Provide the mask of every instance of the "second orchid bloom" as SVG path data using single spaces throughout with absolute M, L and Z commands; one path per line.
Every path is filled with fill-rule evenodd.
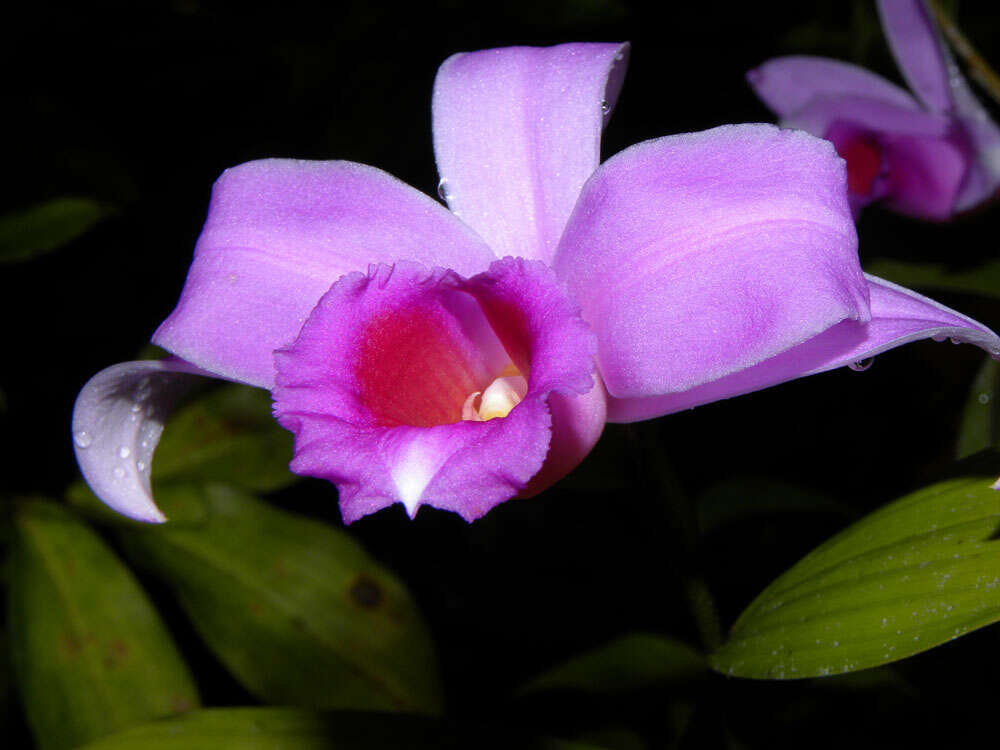
M 861 273 L 842 160 L 826 140 L 768 125 L 740 125 L 642 142 L 599 164 L 600 136 L 623 82 L 627 45 L 570 44 L 549 48 L 509 48 L 454 55 L 439 70 L 433 95 L 433 137 L 446 207 L 374 167 L 348 162 L 256 161 L 226 171 L 217 183 L 180 302 L 152 339 L 175 356 L 166 360 L 117 364 L 96 375 L 80 393 L 72 422 L 78 460 L 90 487 L 111 507 L 138 520 L 163 520 L 152 499 L 148 470 L 165 415 L 188 379 L 208 375 L 271 390 L 277 420 L 296 435 L 292 471 L 335 482 L 346 522 L 400 502 L 412 517 L 423 504 L 450 510 L 472 521 L 507 499 L 539 492 L 580 463 L 609 421 L 640 421 L 862 360 L 905 342 L 933 336 L 972 342 L 997 355 L 1000 340 L 983 326 L 920 295 Z

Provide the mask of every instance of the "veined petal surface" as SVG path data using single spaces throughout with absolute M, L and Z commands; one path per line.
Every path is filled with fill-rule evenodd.
M 908 92 L 878 75 L 858 66 L 826 58 L 807 56 L 786 56 L 771 59 L 747 73 L 747 80 L 758 96 L 781 118 L 791 117 L 817 97 L 855 96 L 887 103 L 911 110 L 919 110 L 919 105 Z
M 368 275 L 352 274 L 341 278 L 321 300 L 293 344 L 276 353 L 275 413 L 280 423 L 295 434 L 294 472 L 332 480 L 339 488 L 342 514 L 347 522 L 400 501 L 412 516 L 422 503 L 454 511 L 471 521 L 522 490 L 542 466 L 550 446 L 551 418 L 547 400 L 554 392 L 568 396 L 587 393 L 594 387 L 594 337 L 552 272 L 541 263 L 509 258 L 493 263 L 486 272 L 465 280 L 451 271 L 404 263 L 371 267 Z M 527 392 L 506 416 L 481 422 L 462 420 L 463 402 L 512 365 L 528 379 Z M 600 433 L 603 419 L 589 439 L 588 450 Z
M 454 213 L 475 229 L 500 256 L 510 255 L 550 261 L 580 190 L 600 162 L 600 133 L 615 103 L 624 74 L 629 46 L 622 44 L 577 43 L 545 48 L 516 47 L 457 54 L 445 61 L 437 73 L 432 102 L 434 147 L 441 180 L 441 193 Z
M 860 362 L 900 345 L 926 338 L 946 338 L 979 346 L 996 359 L 1000 358 L 1000 339 L 994 332 L 977 322 L 928 298 L 887 281 L 866 274 L 871 300 L 871 321 L 867 323 L 845 320 L 806 342 L 755 366 L 681 393 L 634 399 L 610 399 L 608 409 L 609 422 L 629 422 L 647 419 L 764 388 L 796 378 Z
M 484 270 L 495 257 L 482 240 L 435 201 L 376 168 L 350 162 L 271 159 L 247 163 L 224 172 L 214 187 L 207 220 L 196 246 L 195 256 L 177 307 L 154 334 L 153 342 L 182 358 L 224 378 L 270 388 L 274 381 L 273 351 L 293 341 L 310 312 L 332 283 L 347 272 L 364 270 L 369 263 L 408 260 L 451 268 L 466 275 Z
M 91 378 L 80 392 L 75 403 L 72 422 L 75 455 L 84 478 L 96 496 L 118 512 L 139 521 L 160 522 L 167 520 L 154 503 L 151 492 L 150 475 L 152 458 L 166 419 L 176 402 L 199 378 L 210 374 L 186 362 L 172 359 L 126 362 L 106 368 Z
M 586 184 L 559 248 L 554 265 L 599 337 L 599 368 L 610 395 L 618 398 L 648 396 L 687 390 L 760 363 L 811 338 L 843 320 L 868 321 L 868 288 L 857 261 L 856 235 L 846 195 L 844 165 L 831 144 L 804 133 L 763 125 L 742 125 L 659 139 L 634 146 L 607 161 Z

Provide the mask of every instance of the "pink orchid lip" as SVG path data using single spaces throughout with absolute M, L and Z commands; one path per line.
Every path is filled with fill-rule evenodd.
M 292 471 L 333 481 L 340 487 L 342 513 L 348 521 L 400 501 L 412 517 L 422 504 L 452 510 L 471 520 L 525 489 L 549 456 L 564 458 L 562 444 L 552 445 L 551 394 L 582 395 L 594 389 L 594 337 L 550 269 L 540 263 L 510 258 L 493 263 L 488 270 L 467 280 L 446 269 L 429 269 L 410 263 L 371 267 L 367 275 L 353 274 L 341 278 L 317 304 L 295 342 L 276 353 L 275 416 L 297 436 Z M 472 395 L 486 390 L 513 371 L 526 378 L 527 390 L 501 414 L 486 420 L 463 419 L 463 409 Z M 603 417 L 582 447 L 587 453 L 603 426 Z M 574 454 L 569 462 L 574 465 L 583 456 Z

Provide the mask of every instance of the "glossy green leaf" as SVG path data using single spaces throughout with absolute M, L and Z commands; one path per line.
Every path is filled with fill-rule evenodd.
M 60 197 L 16 212 L 0 215 L 0 263 L 26 260 L 59 248 L 84 233 L 109 213 L 107 208 L 93 199 L 78 197 Z
M 179 519 L 178 504 L 188 508 L 201 504 L 204 517 L 191 523 L 174 520 L 165 525 L 123 528 L 122 537 L 128 556 L 170 585 L 208 646 L 248 689 L 268 703 L 319 708 L 355 708 L 440 713 L 441 695 L 430 638 L 406 589 L 395 577 L 370 558 L 346 533 L 308 518 L 284 512 L 233 489 L 217 485 L 180 487 L 168 484 L 158 491 L 158 500 L 169 518 Z
M 985 449 L 996 445 L 1000 436 L 1000 407 L 998 387 L 1000 383 L 1000 363 L 988 357 L 978 373 L 972 385 L 963 410 L 956 449 L 957 457 L 964 458 Z
M 23 505 L 15 517 L 16 533 L 12 562 L 8 612 L 12 660 L 28 722 L 40 748 L 70 748 L 135 724 L 189 710 L 198 704 L 197 692 L 187 668 L 158 615 L 133 576 L 98 535 L 63 508 L 53 503 L 36 502 Z
M 233 708 L 200 710 L 178 718 L 152 723 L 123 732 L 86 746 L 84 750 L 397 750 L 468 750 L 472 748 L 494 750 L 594 750 L 593 746 L 559 740 L 512 737 L 502 730 L 461 727 L 407 714 L 344 712 L 325 713 L 295 708 Z
M 810 677 L 848 672 L 891 662 L 928 649 L 1000 619 L 1000 493 L 990 488 L 1000 472 L 1000 453 L 990 451 L 963 462 L 956 475 L 899 499 L 858 522 L 817 548 L 775 581 L 740 616 L 723 647 L 709 658 L 713 669 L 736 676 L 773 679 Z
M 566 661 L 530 681 L 520 690 L 525 693 L 552 690 L 573 690 L 597 694 L 622 692 L 689 681 L 705 675 L 707 671 L 705 657 L 694 648 L 672 638 L 653 634 L 639 633 L 623 637 Z
M 992 297 L 1000 297 L 1000 261 L 993 261 L 973 270 L 951 271 L 941 264 L 915 262 L 887 259 L 881 259 L 865 264 L 865 270 L 876 276 L 910 288 L 925 289 L 935 289 L 977 294 Z

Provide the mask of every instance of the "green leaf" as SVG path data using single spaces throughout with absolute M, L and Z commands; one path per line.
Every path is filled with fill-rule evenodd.
M 910 288 L 935 289 L 977 294 L 993 298 L 1000 297 L 1000 261 L 992 261 L 972 270 L 960 271 L 951 271 L 941 264 L 913 262 L 887 259 L 882 259 L 865 264 L 865 271 L 879 277 Z
M 287 469 L 292 456 L 292 434 L 280 427 L 271 414 L 270 394 L 265 390 L 238 385 L 224 385 L 201 396 L 175 412 L 167 423 L 153 462 L 153 482 L 166 480 L 187 482 L 208 481 L 221 482 L 254 491 L 271 491 L 291 484 L 298 478 Z
M 973 382 L 963 410 L 956 449 L 957 458 L 964 458 L 984 449 L 995 446 L 998 441 L 998 428 L 1000 428 L 1000 408 L 998 388 L 1000 381 L 1000 363 L 988 357 Z
M 127 556 L 168 583 L 205 641 L 240 682 L 261 699 L 270 703 L 319 708 L 353 708 L 440 713 L 442 700 L 431 640 L 406 589 L 395 577 L 372 560 L 347 534 L 319 522 L 276 509 L 234 489 L 215 485 L 193 487 L 163 486 L 156 497 L 169 518 L 179 518 L 177 505 L 202 505 L 203 520 L 187 523 L 175 521 L 159 526 L 130 526 L 121 530 Z
M 918 653 L 1000 619 L 1000 493 L 990 488 L 1000 471 L 1000 452 L 990 451 L 960 464 L 956 475 L 911 494 L 871 514 L 817 548 L 770 585 L 738 619 L 723 647 L 709 658 L 713 669 L 740 677 L 777 679 L 821 676 L 878 666 Z
M 135 724 L 189 710 L 199 703 L 191 676 L 163 623 L 128 569 L 92 530 L 55 503 L 34 502 L 24 504 L 17 513 L 8 607 L 12 662 L 29 724 L 40 748 L 69 748 Z
M 65 245 L 84 233 L 110 213 L 109 209 L 93 199 L 80 197 L 61 197 L 12 213 L 0 216 L 0 263 L 21 261 L 36 257 Z
M 556 690 L 573 690 L 596 694 L 623 692 L 688 681 L 705 675 L 707 671 L 705 657 L 695 649 L 670 637 L 643 633 L 638 633 L 622 637 L 598 648 L 575 657 L 538 676 L 521 688 L 522 693 Z
M 470 748 L 524 750 L 594 750 L 592 746 L 558 740 L 511 737 L 506 732 L 490 729 L 461 727 L 413 715 L 351 712 L 324 713 L 295 708 L 228 708 L 200 710 L 178 718 L 152 723 L 123 732 L 86 746 L 83 750 L 375 750 L 405 748 L 409 750 L 466 750 Z

